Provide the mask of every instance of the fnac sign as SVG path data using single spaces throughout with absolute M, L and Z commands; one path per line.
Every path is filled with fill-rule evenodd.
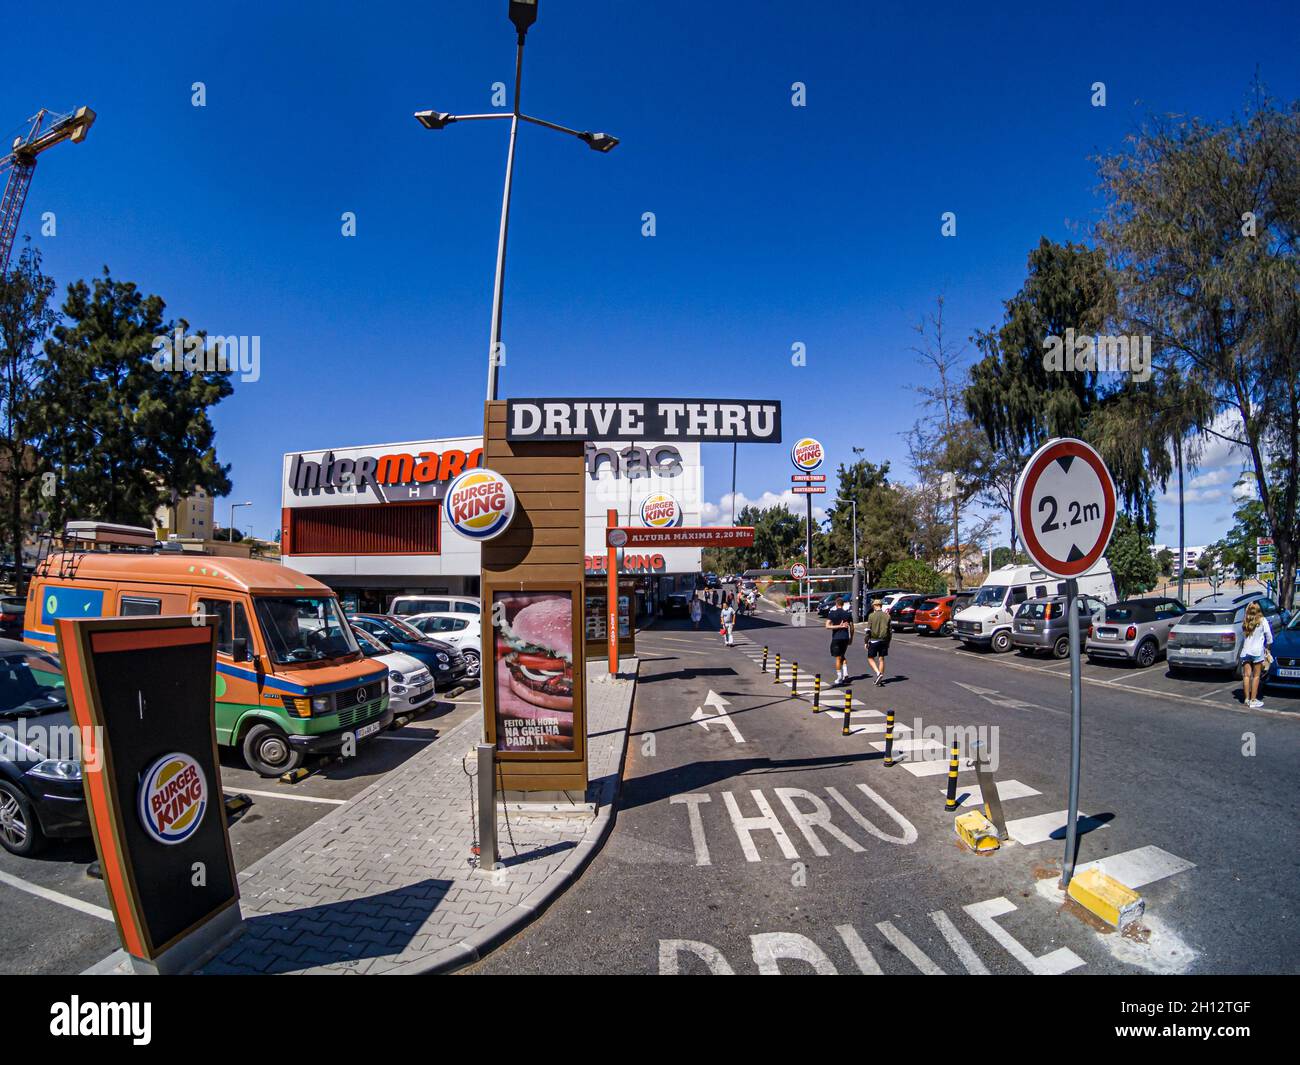
M 463 536 L 480 541 L 492 539 L 506 530 L 513 519 L 516 503 L 513 489 L 503 476 L 488 468 L 466 471 L 456 478 L 447 489 L 444 505 L 448 520 L 452 527 Z
M 647 497 L 641 505 L 640 511 L 643 524 L 651 528 L 667 528 L 680 525 L 682 520 L 682 508 L 674 497 L 666 493 L 656 493 Z
M 822 444 L 814 438 L 803 438 L 795 442 L 791 450 L 791 458 L 795 467 L 804 472 L 811 472 L 817 469 L 824 460 L 825 454 Z
M 145 771 L 138 794 L 138 813 L 145 832 L 157 842 L 168 845 L 179 844 L 193 835 L 201 825 L 209 800 L 208 784 L 201 767 L 191 756 L 177 751 L 159 758 Z

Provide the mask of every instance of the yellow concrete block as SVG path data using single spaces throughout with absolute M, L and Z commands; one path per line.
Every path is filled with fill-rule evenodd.
M 1068 889 L 1069 896 L 1080 905 L 1111 926 L 1123 931 L 1127 925 L 1141 916 L 1144 910 L 1144 899 L 1133 890 L 1094 866 L 1072 877 Z
M 956 834 L 968 848 L 976 853 L 988 853 L 999 849 L 1000 843 L 995 827 L 982 812 L 975 810 L 958 815 L 954 822 Z

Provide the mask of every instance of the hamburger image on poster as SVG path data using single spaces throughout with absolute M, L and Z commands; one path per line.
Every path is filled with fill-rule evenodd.
M 493 624 L 496 636 L 496 659 L 495 684 L 498 751 L 574 751 L 574 696 L 572 600 L 569 593 L 527 593 L 499 592 L 493 596 Z

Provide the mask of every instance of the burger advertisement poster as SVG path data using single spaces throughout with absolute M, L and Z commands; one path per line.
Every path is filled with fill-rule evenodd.
M 494 688 L 497 750 L 501 752 L 575 752 L 574 604 L 572 592 L 495 591 L 492 603 L 492 621 L 495 637 Z

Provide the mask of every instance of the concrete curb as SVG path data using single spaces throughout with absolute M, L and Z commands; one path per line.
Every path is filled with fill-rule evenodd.
M 617 803 L 628 747 L 633 706 L 629 706 L 627 726 L 624 730 L 623 744 L 613 779 L 602 787 L 599 804 L 601 809 L 587 832 L 556 871 L 510 910 L 466 939 L 442 950 L 430 958 L 415 961 L 386 970 L 382 975 L 425 975 L 448 974 L 481 960 L 538 917 L 578 878 L 602 847 L 612 830 L 616 817 Z M 633 681 L 633 702 L 640 661 L 638 657 L 636 670 L 624 675 Z

